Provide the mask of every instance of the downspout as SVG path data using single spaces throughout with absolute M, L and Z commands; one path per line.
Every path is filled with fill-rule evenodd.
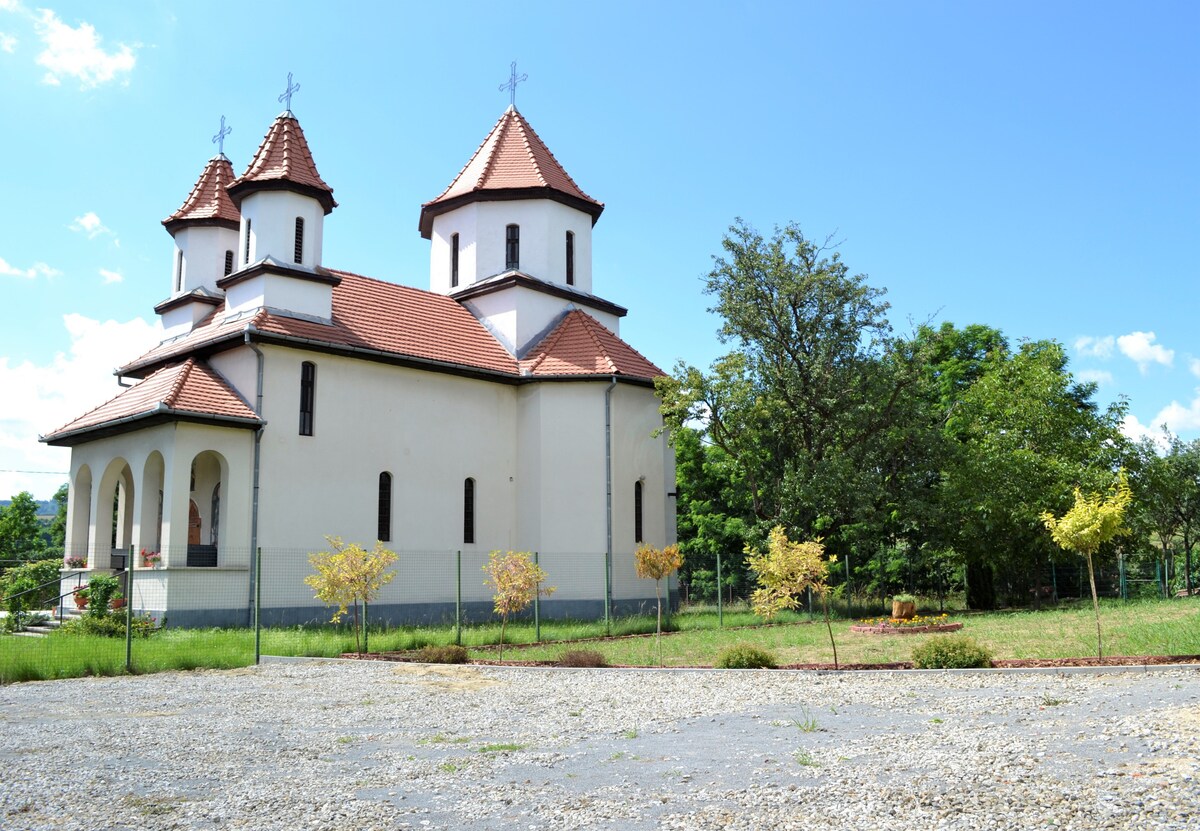
M 259 505 L 261 440 L 265 426 L 264 421 L 255 432 L 253 462 L 251 536 L 250 541 L 250 566 L 248 612 L 248 625 L 254 625 L 254 611 L 256 592 L 256 581 L 259 571 L 258 556 L 258 523 Z M 261 421 L 263 417 L 262 405 L 263 401 L 265 355 L 251 340 L 251 329 L 247 329 L 244 336 L 244 344 L 257 355 L 256 390 L 255 410 Z
M 613 526 L 612 446 L 611 394 L 617 384 L 617 377 L 613 374 L 611 382 L 605 391 L 605 462 L 606 484 L 606 557 L 605 561 L 606 575 L 606 590 L 605 605 L 606 619 L 611 615 L 612 601 Z

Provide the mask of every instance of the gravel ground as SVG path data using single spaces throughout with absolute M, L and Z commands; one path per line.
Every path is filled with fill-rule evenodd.
M 363 662 L 271 663 L 249 669 L 18 684 L 0 689 L 0 829 L 574 829 L 998 829 L 1073 828 L 1200 829 L 1200 671 L 1180 669 L 1103 674 L 1003 673 L 852 673 L 587 670 L 451 667 Z

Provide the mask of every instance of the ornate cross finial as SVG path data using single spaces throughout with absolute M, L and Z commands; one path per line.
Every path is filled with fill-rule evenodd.
M 221 116 L 220 128 L 217 134 L 212 137 L 212 143 L 217 143 L 219 147 L 219 153 L 223 156 L 223 144 L 224 138 L 232 132 L 232 128 L 226 126 L 225 115 Z
M 500 91 L 510 91 L 510 104 L 515 110 L 515 96 L 517 85 L 529 79 L 527 74 L 517 75 L 516 66 L 516 61 L 512 61 L 510 68 L 510 78 L 506 83 L 499 86 Z
M 300 83 L 293 84 L 293 74 L 289 72 L 287 78 L 287 89 L 278 98 L 278 102 L 285 103 L 286 111 L 291 113 L 291 101 L 292 95 L 300 90 Z

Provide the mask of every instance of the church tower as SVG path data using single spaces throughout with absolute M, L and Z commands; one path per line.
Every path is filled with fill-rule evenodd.
M 162 223 L 173 238 L 175 245 L 170 297 L 155 307 L 168 337 L 184 333 L 222 302 L 222 294 L 217 287 L 218 281 L 234 269 L 240 214 L 227 192 L 227 187 L 235 180 L 231 161 L 221 152 L 209 161 L 182 206 Z
M 226 292 L 226 305 L 229 312 L 265 306 L 281 312 L 327 321 L 331 318 L 332 287 L 341 281 L 321 268 L 324 218 L 337 206 L 332 189 L 320 176 L 298 120 L 288 108 L 275 119 L 245 172 L 228 187 L 228 195 L 240 213 L 235 270 L 217 284 Z
M 511 354 L 519 357 L 574 307 L 590 313 L 615 333 L 625 309 L 592 295 L 592 229 L 605 207 L 576 184 L 520 112 L 511 105 L 445 191 L 421 207 L 419 231 L 430 243 L 430 290 L 457 298 L 483 322 Z

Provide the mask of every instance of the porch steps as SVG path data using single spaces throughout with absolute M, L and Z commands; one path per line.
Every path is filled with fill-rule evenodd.
M 52 616 L 48 620 L 36 625 L 28 626 L 23 631 L 12 633 L 16 636 L 27 637 L 44 637 L 59 628 L 60 622 L 56 617 Z M 64 622 L 78 618 L 82 615 L 79 609 L 71 609 L 64 612 Z M 43 614 L 49 614 L 49 612 L 43 612 Z

